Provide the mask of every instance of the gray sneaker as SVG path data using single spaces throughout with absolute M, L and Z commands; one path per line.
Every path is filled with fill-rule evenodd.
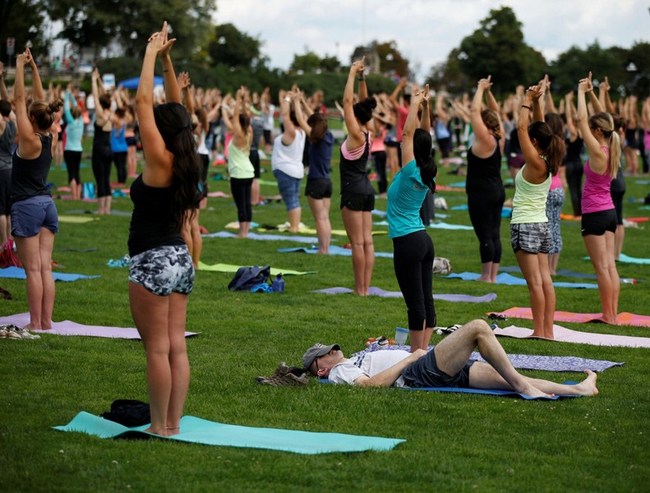
M 30 333 L 27 329 L 21 328 L 15 328 L 16 332 L 19 334 L 22 339 L 40 339 L 40 335 Z
M 17 331 L 22 330 L 14 325 L 7 325 L 5 326 L 6 334 L 6 338 L 11 339 L 22 339 L 22 335 Z
M 0 338 L 7 338 L 7 330 L 5 326 L 4 325 L 0 325 Z
M 272 376 L 266 377 L 257 377 L 256 379 L 257 383 L 264 385 L 277 386 L 304 386 L 309 384 L 309 380 L 306 371 L 299 368 L 289 367 L 283 362 L 281 362 Z

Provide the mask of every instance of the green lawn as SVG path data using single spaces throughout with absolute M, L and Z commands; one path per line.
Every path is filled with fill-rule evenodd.
M 567 355 L 627 362 L 599 375 L 599 396 L 554 402 L 534 402 L 490 396 L 412 392 L 394 389 L 359 389 L 313 383 L 305 388 L 272 388 L 255 385 L 254 376 L 271 374 L 280 360 L 297 366 L 305 349 L 316 342 L 337 342 L 350 353 L 362 349 L 368 336 L 393 335 L 395 326 L 407 324 L 404 300 L 311 294 L 310 290 L 336 286 L 353 287 L 351 258 L 276 253 L 276 249 L 293 243 L 205 238 L 202 260 L 207 263 L 264 264 L 282 268 L 319 271 L 316 275 L 286 278 L 285 294 L 255 294 L 227 291 L 231 275 L 198 271 L 195 290 L 190 299 L 187 328 L 202 334 L 187 341 L 193 375 L 185 413 L 230 424 L 406 438 L 394 451 L 308 456 L 261 450 L 203 446 L 162 441 L 103 440 L 81 434 L 56 432 L 50 427 L 66 423 L 82 410 L 99 415 L 118 397 L 147 400 L 144 351 L 138 341 L 45 335 L 39 340 L 0 340 L 0 413 L 0 490 L 5 491 L 398 491 L 647 491 L 650 474 L 650 384 L 650 350 L 535 341 L 501 340 L 508 353 Z M 98 325 L 133 326 L 128 304 L 127 270 L 106 267 L 107 261 L 125 255 L 129 217 L 109 216 L 85 225 L 62 223 L 55 248 L 99 248 L 93 253 L 54 252 L 63 272 L 102 275 L 99 279 L 57 284 L 55 319 Z M 466 322 L 490 311 L 529 305 L 527 289 L 434 278 L 434 293 L 497 294 L 495 302 L 478 304 L 436 302 L 440 326 Z M 437 255 L 449 258 L 456 272 L 479 270 L 478 244 L 472 231 L 431 230 Z M 646 280 L 635 285 L 622 285 L 620 310 L 648 314 L 650 266 L 619 265 L 620 276 Z M 577 224 L 563 222 L 564 251 L 559 266 L 592 273 Z M 557 289 L 557 308 L 565 311 L 598 312 L 600 305 L 597 290 Z M 200 223 L 213 233 L 237 217 L 232 199 L 218 198 L 209 200 L 209 210 L 201 212 Z M 0 285 L 12 293 L 17 301 L 0 301 L 0 316 L 28 311 L 24 281 L 1 279 Z M 648 229 L 628 229 L 624 252 L 635 257 L 648 257 Z M 391 259 L 377 258 L 372 284 L 388 290 L 398 290 Z M 282 203 L 255 207 L 253 221 L 275 225 L 287 220 Z M 563 324 L 571 329 L 636 336 L 650 336 L 647 328 Z M 626 216 L 649 215 L 627 198 L 645 196 L 649 186 L 627 180 Z M 56 200 L 59 214 L 96 209 L 96 203 Z M 502 222 L 503 266 L 517 263 L 509 246 L 508 221 Z M 525 373 L 558 381 L 581 379 L 580 374 Z M 449 211 L 445 222 L 469 224 L 467 211 Z M 443 192 L 450 207 L 467 201 L 463 193 Z M 388 236 L 375 236 L 376 251 L 393 251 Z M 336 196 L 330 213 L 334 228 L 343 228 Z M 49 179 L 58 186 L 66 185 L 66 172 L 53 168 Z M 464 179 L 441 170 L 438 183 L 447 184 Z M 129 198 L 114 199 L 115 210 L 131 211 Z M 228 191 L 228 182 L 210 181 L 211 190 Z M 304 199 L 303 223 L 315 224 Z M 277 187 L 262 186 L 263 195 L 277 194 Z M 82 180 L 92 181 L 91 168 L 83 168 Z M 263 179 L 273 180 L 268 164 Z M 531 321 L 515 320 L 518 325 L 531 327 Z M 377 208 L 385 210 L 386 200 L 377 200 Z M 338 191 L 338 171 L 332 173 Z

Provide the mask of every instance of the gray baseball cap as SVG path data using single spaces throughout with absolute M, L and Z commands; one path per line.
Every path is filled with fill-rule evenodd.
M 309 369 L 313 363 L 316 358 L 321 357 L 329 353 L 332 349 L 340 350 L 340 346 L 337 344 L 329 345 L 325 345 L 317 343 L 306 351 L 302 359 L 304 369 Z

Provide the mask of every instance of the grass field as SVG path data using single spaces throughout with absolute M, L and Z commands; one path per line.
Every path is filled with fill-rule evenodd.
M 285 294 L 256 294 L 227 291 L 232 275 L 198 271 L 189 304 L 187 328 L 202 334 L 187 341 L 193 376 L 185 414 L 231 424 L 405 438 L 393 451 L 309 456 L 262 450 L 206 446 L 162 441 L 103 440 L 81 434 L 56 432 L 50 427 L 67 423 L 82 409 L 97 415 L 108 410 L 113 399 L 126 398 L 147 400 L 144 351 L 138 341 L 45 335 L 39 340 L 0 340 L 0 416 L 0 491 L 466 491 L 647 491 L 650 478 L 650 350 L 536 341 L 500 340 L 508 352 L 545 355 L 569 355 L 626 362 L 599 375 L 599 396 L 552 402 L 534 402 L 490 396 L 409 392 L 395 389 L 366 389 L 312 384 L 303 388 L 274 388 L 255 385 L 255 375 L 270 375 L 281 360 L 297 366 L 305 349 L 316 342 L 337 342 L 350 353 L 362 349 L 368 336 L 393 335 L 395 327 L 407 324 L 404 300 L 311 294 L 311 290 L 335 286 L 353 287 L 351 258 L 277 253 L 276 249 L 295 243 L 205 238 L 202 260 L 207 263 L 268 264 L 278 268 L 319 271 L 315 276 L 287 277 Z M 54 248 L 99 248 L 92 253 L 53 252 L 65 272 L 102 276 L 97 279 L 57 284 L 55 318 L 93 325 L 133 326 L 128 304 L 127 270 L 106 267 L 108 261 L 125 255 L 130 217 L 100 216 L 96 221 L 84 225 L 63 223 Z M 439 325 L 460 324 L 494 310 L 529 305 L 527 288 L 434 278 L 434 293 L 497 294 L 495 302 L 475 304 L 436 302 Z M 480 270 L 478 244 L 472 231 L 431 230 L 437 256 L 449 258 L 456 272 Z M 619 265 L 620 276 L 646 280 L 635 285 L 621 285 L 620 310 L 650 315 L 650 266 Z M 559 266 L 592 273 L 577 224 L 563 221 L 564 250 Z M 600 306 L 597 290 L 556 289 L 558 310 L 599 312 Z M 200 223 L 213 233 L 237 217 L 232 199 L 209 199 L 209 210 L 201 212 Z M 24 281 L 1 279 L 0 285 L 12 293 L 17 301 L 0 301 L 0 316 L 28 311 Z M 627 229 L 624 252 L 634 257 L 648 257 L 648 229 Z M 377 258 L 372 284 L 388 290 L 398 290 L 391 259 Z M 282 203 L 255 207 L 253 221 L 274 225 L 287 221 Z M 563 324 L 576 330 L 650 337 L 647 328 Z M 649 187 L 627 179 L 626 216 L 649 215 L 627 198 L 645 196 Z M 96 209 L 96 203 L 56 200 L 60 215 Z M 509 245 L 508 220 L 502 223 L 503 265 L 517 264 Z M 573 373 L 524 372 L 528 375 L 561 381 L 583 378 Z M 448 211 L 447 223 L 470 224 L 467 212 Z M 442 192 L 450 206 L 467 202 L 464 193 Z M 388 236 L 375 236 L 376 251 L 393 251 Z M 330 213 L 334 228 L 343 229 L 336 196 Z M 66 172 L 53 168 L 49 179 L 58 186 L 66 185 Z M 133 206 L 127 197 L 113 200 L 113 209 L 128 212 Z M 448 184 L 463 179 L 440 170 L 439 183 Z M 229 191 L 227 181 L 210 181 L 211 190 Z M 303 197 L 303 223 L 314 225 Z M 93 182 L 90 167 L 82 169 L 82 180 Z M 262 195 L 277 195 L 277 188 L 264 185 Z M 338 191 L 338 166 L 331 173 Z M 531 321 L 515 320 L 516 325 L 531 327 Z M 386 210 L 386 200 L 377 200 L 377 208 Z M 268 164 L 263 179 L 273 180 Z

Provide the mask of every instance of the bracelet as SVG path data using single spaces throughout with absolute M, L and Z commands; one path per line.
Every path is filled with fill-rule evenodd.
M 163 70 L 164 74 L 165 73 L 169 72 L 168 68 L 167 70 Z
M 525 105 L 521 105 L 521 108 L 525 108 L 529 110 L 530 112 L 531 108 L 532 107 Z
M 365 81 L 365 78 L 363 77 L 359 77 L 358 80 L 359 82 L 364 81 Z

